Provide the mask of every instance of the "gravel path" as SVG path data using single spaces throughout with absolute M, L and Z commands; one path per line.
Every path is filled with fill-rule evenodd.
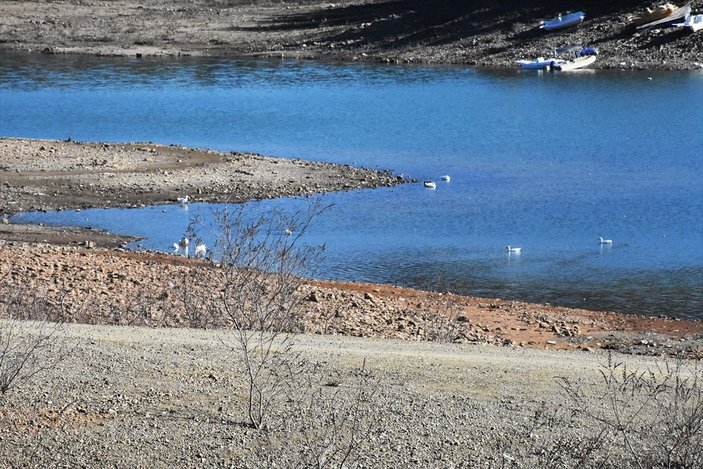
M 244 402 L 240 363 L 230 347 L 232 339 L 227 331 L 65 325 L 55 348 L 69 352 L 56 366 L 33 381 L 7 394 L 0 409 L 0 466 L 12 467 L 291 467 L 299 448 L 300 429 L 290 431 L 295 418 L 287 413 L 286 403 L 274 409 L 268 433 L 244 426 Z M 320 364 L 311 375 L 311 381 L 321 385 L 337 405 L 358 382 L 351 371 L 365 363 L 368 376 L 364 385 L 377 390 L 362 420 L 357 467 L 500 467 L 505 458 L 516 458 L 522 467 L 531 467 L 530 450 L 565 432 L 593 431 L 594 422 L 583 421 L 574 428 L 551 427 L 546 433 L 532 429 L 534 414 L 546 401 L 550 409 L 571 409 L 555 380 L 557 376 L 580 382 L 597 408 L 595 385 L 601 382 L 599 369 L 608 359 L 602 354 L 427 343 L 311 335 L 294 336 L 303 358 Z M 629 368 L 656 369 L 651 358 L 626 357 Z M 22 330 L 30 330 L 34 323 L 23 323 Z

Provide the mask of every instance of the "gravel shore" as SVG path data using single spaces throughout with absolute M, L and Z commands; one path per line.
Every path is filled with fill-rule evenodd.
M 517 302 L 426 292 L 384 285 L 306 281 L 302 287 L 301 330 L 312 333 L 454 343 L 533 348 L 557 348 L 575 351 L 614 350 L 632 354 L 700 358 L 703 347 L 703 322 L 616 314 Z M 211 314 L 211 305 L 218 301 L 213 292 L 219 291 L 223 270 L 211 262 L 167 254 L 66 246 L 38 245 L 0 241 L 0 298 L 13 298 L 17 292 L 28 291 L 62 305 L 61 314 L 53 319 L 70 322 L 111 325 L 139 325 L 154 327 L 230 327 L 228 322 Z
M 637 30 L 629 24 L 628 17 L 644 13 L 649 2 L 631 0 L 616 2 L 578 2 L 558 0 L 445 2 L 429 2 L 422 0 L 342 0 L 334 3 L 302 0 L 281 2 L 269 0 L 214 2 L 209 1 L 119 0 L 107 2 L 81 1 L 20 1 L 0 0 L 3 21 L 0 25 L 0 47 L 36 53 L 148 56 L 216 55 L 396 63 L 451 63 L 496 67 L 515 67 L 515 60 L 546 56 L 564 45 L 587 44 L 600 48 L 600 54 L 593 68 L 681 70 L 703 68 L 703 46 L 699 36 L 677 28 L 653 28 Z M 539 28 L 539 21 L 554 18 L 560 12 L 584 10 L 587 18 L 581 25 L 561 31 L 545 32 Z M 693 0 L 693 14 L 703 12 L 703 0 Z
M 106 207 L 137 207 L 147 205 L 176 204 L 179 197 L 188 196 L 191 202 L 237 202 L 287 196 L 304 196 L 333 191 L 389 186 L 405 182 L 402 178 L 393 176 L 389 173 L 343 165 L 310 162 L 297 159 L 272 158 L 260 155 L 197 149 L 148 143 L 115 144 L 8 138 L 0 138 L 0 215 L 18 212 Z

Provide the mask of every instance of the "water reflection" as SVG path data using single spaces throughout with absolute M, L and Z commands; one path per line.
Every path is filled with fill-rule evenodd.
M 409 82 L 420 83 L 437 80 L 437 75 L 433 70 L 441 70 L 446 79 L 473 73 L 469 69 L 442 67 L 398 67 L 376 64 L 362 64 L 330 66 L 292 60 L 207 57 L 98 57 L 78 55 L 30 55 L 0 50 L 0 88 L 34 90 L 44 88 L 66 88 L 75 87 L 81 83 L 90 83 L 91 87 L 104 88 L 118 88 L 126 86 L 136 86 L 145 88 L 174 87 L 200 87 L 223 86 L 241 88 L 265 84 L 270 87 L 296 86 L 302 82 L 323 86 L 327 84 L 354 83 L 359 80 L 379 84 L 388 84 Z M 388 68 L 393 68 L 393 73 L 389 75 Z

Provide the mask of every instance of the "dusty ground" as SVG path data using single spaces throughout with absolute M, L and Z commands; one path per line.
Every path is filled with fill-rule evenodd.
M 466 2 L 411 0 L 342 0 L 337 2 L 256 0 L 176 1 L 153 0 L 138 2 L 129 0 L 103 1 L 19 1 L 1 0 L 0 45 L 17 50 L 50 53 L 81 53 L 106 55 L 233 55 L 393 62 L 398 63 L 428 62 L 497 66 L 514 66 L 515 60 L 543 56 L 564 45 L 587 43 L 600 48 L 601 54 L 593 68 L 656 69 L 691 69 L 703 67 L 703 47 L 700 33 L 693 35 L 681 30 L 653 28 L 638 32 L 628 24 L 628 16 L 643 12 L 650 3 L 637 0 L 613 2 L 595 2 L 552 0 L 509 0 L 495 3 L 485 0 Z M 539 22 L 570 10 L 584 10 L 588 16 L 581 26 L 558 32 L 543 32 L 537 27 Z M 693 0 L 693 13 L 703 11 L 703 0 Z
M 293 337 L 303 360 L 319 364 L 305 382 L 301 381 L 272 408 L 268 431 L 257 431 L 245 425 L 245 397 L 241 363 L 231 347 L 232 337 L 225 331 L 65 325 L 48 354 L 64 356 L 56 365 L 30 382 L 0 397 L 0 467 L 200 467 L 261 468 L 318 467 L 310 462 L 297 467 L 306 442 L 319 444 L 334 437 L 328 415 L 349 408 L 360 386 L 375 393 L 362 403 L 355 450 L 346 467 L 394 468 L 554 467 L 546 461 L 553 441 L 570 441 L 576 448 L 585 447 L 600 428 L 599 422 L 582 414 L 607 412 L 601 371 L 609 358 L 604 354 L 511 348 L 310 335 Z M 565 464 L 558 467 L 634 467 L 619 460 L 624 451 L 620 440 L 607 438 L 604 451 L 587 459 L 588 464 Z M 614 355 L 614 362 L 626 361 L 629 370 L 652 370 L 656 376 L 663 363 L 650 358 Z M 296 414 L 297 399 L 318 388 L 323 392 L 314 400 L 318 415 Z M 572 403 L 557 384 L 558 377 L 568 379 L 585 394 L 583 401 Z M 34 332 L 32 323 L 23 323 L 19 334 Z M 633 440 L 638 455 L 647 451 Z M 556 445 L 564 458 L 569 449 Z M 365 363 L 365 373 L 354 372 Z

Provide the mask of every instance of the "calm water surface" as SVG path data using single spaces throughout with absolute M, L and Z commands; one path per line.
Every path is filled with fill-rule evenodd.
M 322 277 L 383 282 L 473 294 L 627 312 L 703 317 L 703 73 L 589 72 L 566 74 L 484 70 L 455 67 L 398 67 L 210 59 L 151 60 L 0 55 L 0 135 L 94 141 L 152 141 L 361 165 L 392 170 L 420 180 L 437 180 L 434 192 L 416 184 L 387 189 L 338 193 L 322 197 L 324 202 L 335 204 L 308 233 L 307 242 L 327 244 Z M 145 248 L 165 250 L 183 233 L 191 217 L 209 218 L 213 207 L 194 203 L 189 208 L 167 207 L 16 215 L 14 220 L 92 226 L 145 236 Z M 286 199 L 252 204 L 257 211 L 304 209 L 306 200 Z M 520 257 L 505 253 L 506 244 L 523 247 Z M 600 247 L 597 236 L 614 239 L 613 246 Z M 438 180 L 442 174 L 452 175 L 449 184 Z

